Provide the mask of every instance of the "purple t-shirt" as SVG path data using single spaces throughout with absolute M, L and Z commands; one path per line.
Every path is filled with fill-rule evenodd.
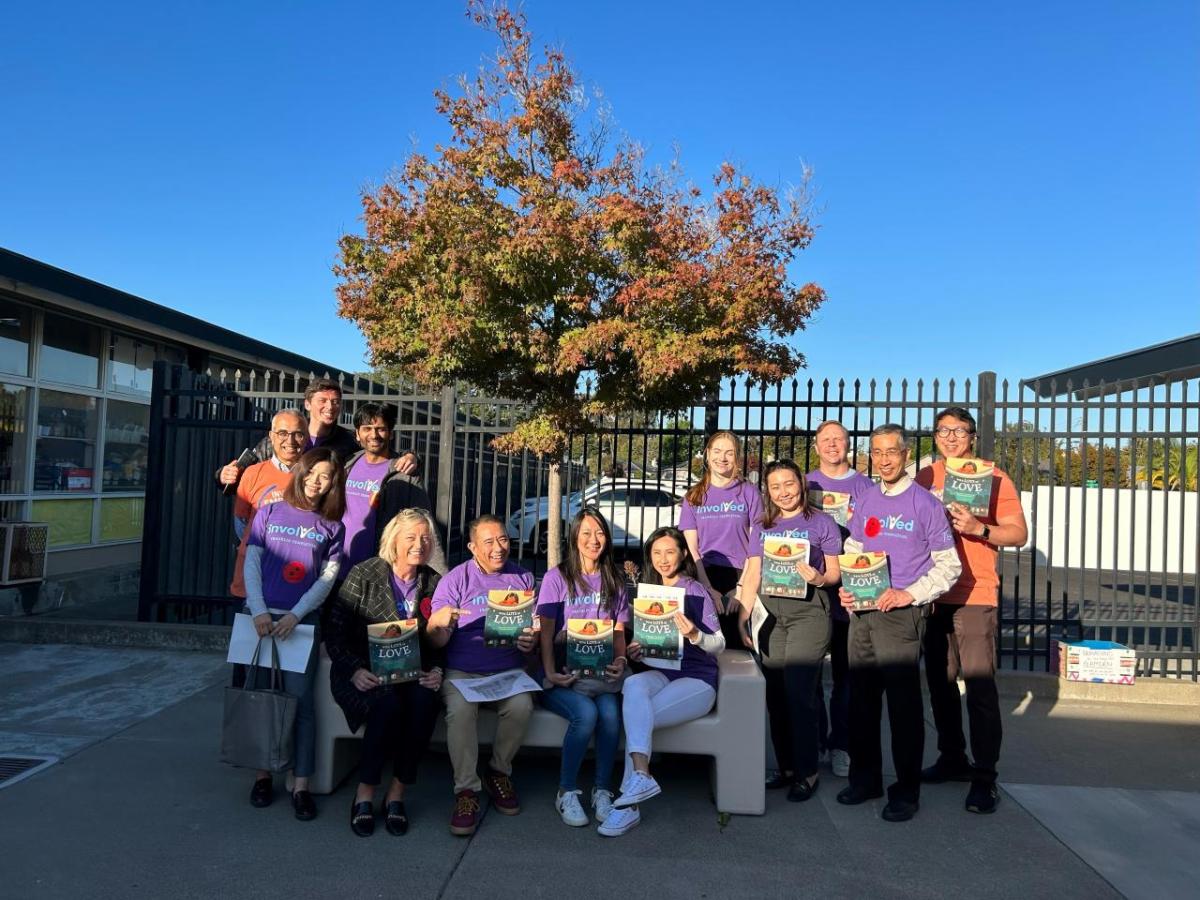
M 502 589 L 533 590 L 534 576 L 510 560 L 496 574 L 485 574 L 473 558 L 454 568 L 441 579 L 433 594 L 431 612 L 435 612 L 444 607 L 457 607 L 463 611 L 447 645 L 447 667 L 471 673 L 492 673 L 525 666 L 525 656 L 514 647 L 485 647 L 484 628 L 489 591 Z
M 710 594 L 699 582 L 686 576 L 681 576 L 675 586 L 685 589 L 684 614 L 701 631 L 707 634 L 715 634 L 721 631 L 715 607 Z M 685 638 L 683 642 L 683 654 L 679 670 L 655 668 L 670 680 L 687 677 L 700 679 L 716 689 L 718 680 L 718 666 L 716 657 L 705 652 Z
M 933 567 L 932 552 L 954 548 L 954 541 L 948 518 L 942 505 L 929 491 L 914 483 L 898 495 L 885 495 L 879 487 L 862 495 L 850 524 L 850 535 L 868 551 L 882 551 L 887 552 L 891 582 L 897 589 L 906 589 Z
M 750 556 L 760 559 L 763 555 L 764 537 L 803 539 L 809 541 L 809 553 L 808 564 L 819 572 L 825 573 L 825 556 L 841 554 L 843 541 L 839 527 L 830 516 L 810 509 L 805 516 L 805 511 L 799 511 L 790 517 L 779 517 L 771 527 L 764 527 L 760 520 L 754 524 L 750 536 Z
M 416 597 L 417 581 L 416 577 L 410 580 L 399 578 L 393 571 L 390 575 L 393 596 L 395 603 L 398 617 L 402 619 L 414 618 L 417 613 L 417 606 L 420 599 Z
M 573 589 L 569 589 L 560 567 L 555 567 L 545 574 L 539 589 L 535 613 L 540 617 L 554 620 L 555 635 L 565 627 L 566 618 L 609 618 L 626 626 L 630 624 L 631 617 L 628 591 L 623 585 L 616 597 L 606 604 L 601 603 L 601 577 L 599 573 L 581 576 L 588 589 L 586 593 L 579 594 Z
M 260 508 L 254 518 L 247 544 L 263 548 L 261 570 L 264 601 L 269 608 L 291 610 L 318 578 L 325 562 L 332 560 L 342 563 L 343 527 L 341 522 L 324 519 L 315 512 L 300 510 L 285 502 L 276 502 Z
M 731 567 L 739 570 L 743 568 L 747 557 L 749 532 L 752 523 L 761 517 L 762 505 L 758 488 L 745 480 L 720 488 L 709 485 L 703 504 L 694 507 L 685 497 L 680 508 L 679 527 L 681 531 L 696 529 L 702 562 L 705 566 L 712 565 Z
M 345 513 L 342 520 L 345 530 L 344 544 L 347 569 L 375 555 L 376 510 L 380 487 L 391 463 L 386 459 L 378 463 L 368 463 L 364 454 L 352 467 L 347 474 L 345 485 Z

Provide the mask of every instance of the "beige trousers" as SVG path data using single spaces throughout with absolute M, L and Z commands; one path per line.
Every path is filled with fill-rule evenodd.
M 498 714 L 497 729 L 489 765 L 493 770 L 511 776 L 512 761 L 521 745 L 533 710 L 533 702 L 531 693 L 522 693 L 493 703 L 481 704 L 469 702 L 451 682 L 455 679 L 474 679 L 486 676 L 450 669 L 446 673 L 441 691 L 446 710 L 447 747 L 454 772 L 455 793 L 465 790 L 480 791 L 482 786 L 478 771 L 478 755 L 479 745 L 477 729 L 478 709 L 482 704 L 495 708 Z

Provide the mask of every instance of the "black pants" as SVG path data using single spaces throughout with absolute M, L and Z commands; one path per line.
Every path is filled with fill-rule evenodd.
M 908 607 L 885 612 L 876 611 L 851 615 L 849 654 L 851 700 L 849 753 L 851 758 L 850 784 L 868 790 L 879 790 L 883 787 L 882 772 L 881 726 L 883 700 L 886 695 L 891 735 L 891 751 L 897 779 L 888 789 L 889 798 L 918 802 L 924 747 L 924 726 L 919 663 L 926 612 L 921 608 Z
M 735 590 L 741 574 L 739 569 L 732 567 L 706 564 L 705 569 L 711 585 L 723 595 Z M 744 649 L 740 631 L 738 627 L 738 612 L 736 606 L 731 613 L 723 614 L 719 616 L 722 632 L 725 638 L 727 647 L 734 649 Z
M 831 636 L 829 653 L 832 677 L 832 687 L 827 710 L 823 690 L 820 694 L 820 727 L 821 747 L 822 751 L 836 749 L 848 751 L 849 743 L 849 720 L 850 698 L 848 650 L 849 632 L 849 621 L 834 617 L 831 621 Z M 832 605 L 838 602 L 834 588 L 830 609 L 836 609 Z
M 793 773 L 798 780 L 810 777 L 818 772 L 819 728 L 822 686 L 821 672 L 830 637 L 830 621 L 828 611 L 820 595 L 813 592 L 811 601 L 763 596 L 761 601 L 774 618 L 773 628 L 764 640 L 760 634 L 763 672 L 766 683 L 766 699 L 772 741 L 779 769 Z
M 438 692 L 422 687 L 416 681 L 375 689 L 371 707 L 366 722 L 359 769 L 359 780 L 361 784 L 376 785 L 380 784 L 383 766 L 388 755 L 393 759 L 393 775 L 406 785 L 415 783 L 418 766 L 430 740 L 441 705 Z
M 995 677 L 995 660 L 997 613 L 996 607 L 937 604 L 928 621 L 925 636 L 926 673 L 932 710 L 938 734 L 939 757 L 954 767 L 967 764 L 960 694 L 955 679 L 962 677 L 966 686 L 966 704 L 970 729 L 971 750 L 977 776 L 994 781 L 1002 738 L 1002 720 Z

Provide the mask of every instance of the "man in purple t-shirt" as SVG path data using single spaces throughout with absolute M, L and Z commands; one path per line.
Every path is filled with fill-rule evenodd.
M 831 768 L 835 776 L 846 777 L 849 771 L 849 703 L 848 652 L 849 614 L 843 609 L 833 588 L 819 588 L 824 594 L 831 610 L 832 625 L 830 643 L 830 655 L 832 682 L 828 717 L 825 712 L 824 697 L 820 696 L 821 748 L 829 751 Z M 848 461 L 849 433 L 837 420 L 827 420 L 819 425 L 813 437 L 820 465 L 806 475 L 810 501 L 815 497 L 823 501 L 831 494 L 849 494 L 849 502 L 841 516 L 839 504 L 822 502 L 814 505 L 835 519 L 850 519 L 860 497 L 876 487 L 870 478 L 852 468 Z M 843 541 L 849 534 L 848 527 L 839 524 Z
M 456 802 L 450 825 L 451 833 L 467 837 L 475 832 L 480 815 L 479 791 L 486 788 L 497 811 L 508 816 L 520 813 L 520 804 L 511 779 L 512 761 L 523 740 L 533 706 L 530 693 L 521 693 L 492 703 L 498 713 L 498 724 L 487 774 L 482 780 L 478 773 L 478 703 L 468 701 L 454 684 L 455 680 L 473 679 L 526 666 L 526 656 L 537 646 L 538 636 L 532 628 L 517 638 L 517 648 L 486 647 L 484 633 L 488 595 L 491 590 L 533 590 L 533 575 L 509 560 L 509 540 L 503 523 L 497 516 L 482 515 L 468 525 L 470 559 L 450 571 L 440 582 L 433 595 L 428 633 L 434 645 L 447 647 L 447 668 L 441 693 L 446 706 L 447 745 L 454 772 Z
M 919 663 L 927 605 L 950 589 L 962 570 L 943 505 L 909 476 L 907 436 L 902 426 L 890 424 L 877 427 L 871 434 L 871 460 L 881 479 L 879 487 L 862 495 L 851 520 L 843 552 L 886 551 L 892 586 L 881 595 L 877 610 L 851 614 L 849 653 L 851 698 L 849 786 L 837 795 L 838 802 L 852 806 L 884 795 L 880 733 L 883 697 L 886 693 L 896 782 L 888 787 L 888 801 L 881 816 L 888 821 L 907 821 L 918 811 L 924 744 L 924 724 Z M 838 594 L 843 606 L 851 607 L 854 597 L 843 587 Z

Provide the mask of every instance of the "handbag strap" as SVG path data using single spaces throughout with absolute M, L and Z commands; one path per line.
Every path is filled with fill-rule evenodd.
M 250 679 L 243 685 L 243 689 L 257 689 L 257 680 L 259 668 L 259 660 L 264 640 L 269 638 L 271 642 L 272 660 L 269 690 L 278 691 L 283 690 L 283 676 L 281 668 L 277 642 L 274 635 L 260 636 L 250 663 L 254 687 L 250 686 Z

